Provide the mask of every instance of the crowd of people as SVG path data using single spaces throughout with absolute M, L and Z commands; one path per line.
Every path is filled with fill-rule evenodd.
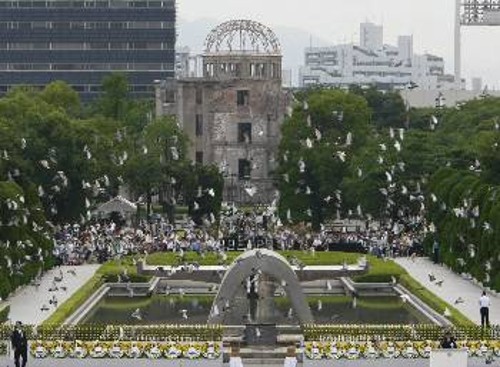
M 409 256 L 422 253 L 421 237 L 417 232 L 400 230 L 395 231 L 382 226 L 361 226 L 349 228 L 343 226 L 323 228 L 317 232 L 306 226 L 297 226 L 293 228 L 281 226 L 268 226 L 263 217 L 253 213 L 240 213 L 229 218 L 223 218 L 219 229 L 215 230 L 199 227 L 189 221 L 179 226 L 172 226 L 162 216 L 148 221 L 144 220 L 133 226 L 127 225 L 125 221 L 113 220 L 103 220 L 90 222 L 84 226 L 77 224 L 67 224 L 56 228 L 54 250 L 54 254 L 59 264 L 70 265 L 77 265 L 85 263 L 101 263 L 120 256 L 158 252 L 194 251 L 199 253 L 204 252 L 240 250 L 257 247 L 273 248 L 279 250 L 337 251 L 368 253 L 381 257 Z

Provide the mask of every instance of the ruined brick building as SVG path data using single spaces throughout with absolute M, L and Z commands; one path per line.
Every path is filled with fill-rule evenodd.
M 239 203 L 266 203 L 272 201 L 275 195 L 273 172 L 277 163 L 277 151 L 280 138 L 280 131 L 287 105 L 287 96 L 282 87 L 282 58 L 279 42 L 272 30 L 257 22 L 246 20 L 236 20 L 223 23 L 211 31 L 206 40 L 202 63 L 203 76 L 194 78 L 178 78 L 173 85 L 163 82 L 157 83 L 156 94 L 156 111 L 157 115 L 168 114 L 176 114 L 179 122 L 191 140 L 190 153 L 191 158 L 198 163 L 218 165 L 225 178 L 224 200 Z

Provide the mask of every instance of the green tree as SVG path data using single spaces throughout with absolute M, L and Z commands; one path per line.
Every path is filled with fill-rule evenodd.
M 395 128 L 401 128 L 405 127 L 406 117 L 406 108 L 404 100 L 398 92 L 394 91 L 389 91 L 383 92 L 376 89 L 376 87 L 364 88 L 354 85 L 350 87 L 350 92 L 365 98 L 372 111 L 371 120 L 375 127 L 379 129 L 392 127 Z
M 316 229 L 327 219 L 333 216 L 342 208 L 337 191 L 341 189 L 341 184 L 348 171 L 347 160 L 369 142 L 371 128 L 369 124 L 370 111 L 366 102 L 362 97 L 340 91 L 330 90 L 315 90 L 301 96 L 301 103 L 296 105 L 292 115 L 284 124 L 282 130 L 282 139 L 279 150 L 280 154 L 278 173 L 281 179 L 279 185 L 281 195 L 280 202 L 280 216 L 284 219 L 296 222 L 310 222 Z
M 74 90 L 66 83 L 62 81 L 57 81 L 47 85 L 40 94 L 40 98 L 48 104 L 52 106 L 59 107 L 63 109 L 69 116 L 78 116 L 81 111 L 81 105 L 78 93 Z
M 129 102 L 128 94 L 129 90 L 129 84 L 126 75 L 122 73 L 114 73 L 107 76 L 103 79 L 102 87 L 103 91 L 101 97 L 98 101 L 98 111 L 103 114 L 103 116 L 117 120 L 121 120 L 125 118 Z

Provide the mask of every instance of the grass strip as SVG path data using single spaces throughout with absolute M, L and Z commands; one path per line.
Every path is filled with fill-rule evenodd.
M 96 274 L 77 290 L 73 295 L 57 308 L 55 312 L 46 320 L 41 325 L 52 325 L 56 326 L 61 324 L 69 317 L 92 295 L 104 282 L 102 274 L 96 271 Z
M 2 305 L 4 306 L 0 306 L 0 324 L 4 323 L 8 321 L 8 317 L 10 312 L 10 305 L 6 304 Z
M 461 326 L 475 326 L 475 323 L 474 323 L 459 311 L 426 288 L 407 273 L 400 276 L 399 280 L 400 284 L 409 290 L 413 294 L 419 298 L 435 311 L 442 315 L 447 307 L 451 314 L 450 320 L 454 325 Z
M 306 265 L 342 265 L 344 262 L 350 264 L 355 264 L 362 255 L 357 253 L 331 252 L 317 252 L 313 253 L 309 251 L 279 251 L 277 252 L 289 260 L 294 257 Z M 201 265 L 217 265 L 223 262 L 220 256 L 214 252 L 209 252 L 202 256 L 195 252 L 184 252 L 183 261 L 178 253 L 170 252 L 157 253 L 149 254 L 146 261 L 148 265 L 160 266 L 161 265 L 177 265 L 183 262 L 195 262 Z M 244 252 L 230 252 L 225 253 L 227 257 L 225 263 L 230 264 L 239 256 Z

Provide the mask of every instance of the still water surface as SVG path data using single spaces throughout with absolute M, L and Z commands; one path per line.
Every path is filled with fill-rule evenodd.
M 154 296 L 149 298 L 108 297 L 102 300 L 89 314 L 83 322 L 88 323 L 129 324 L 206 324 L 214 297 L 206 296 Z M 396 296 L 372 297 L 361 297 L 354 301 L 351 297 L 335 296 L 307 298 L 309 303 L 316 323 L 321 324 L 341 323 L 350 324 L 407 324 L 430 323 L 423 315 Z M 270 313 L 266 318 L 277 324 L 296 324 L 297 320 L 291 308 L 289 300 L 284 297 L 275 297 L 273 307 L 268 307 Z M 225 319 L 225 324 L 240 324 L 248 323 L 248 315 L 249 305 L 246 299 L 235 300 Z

